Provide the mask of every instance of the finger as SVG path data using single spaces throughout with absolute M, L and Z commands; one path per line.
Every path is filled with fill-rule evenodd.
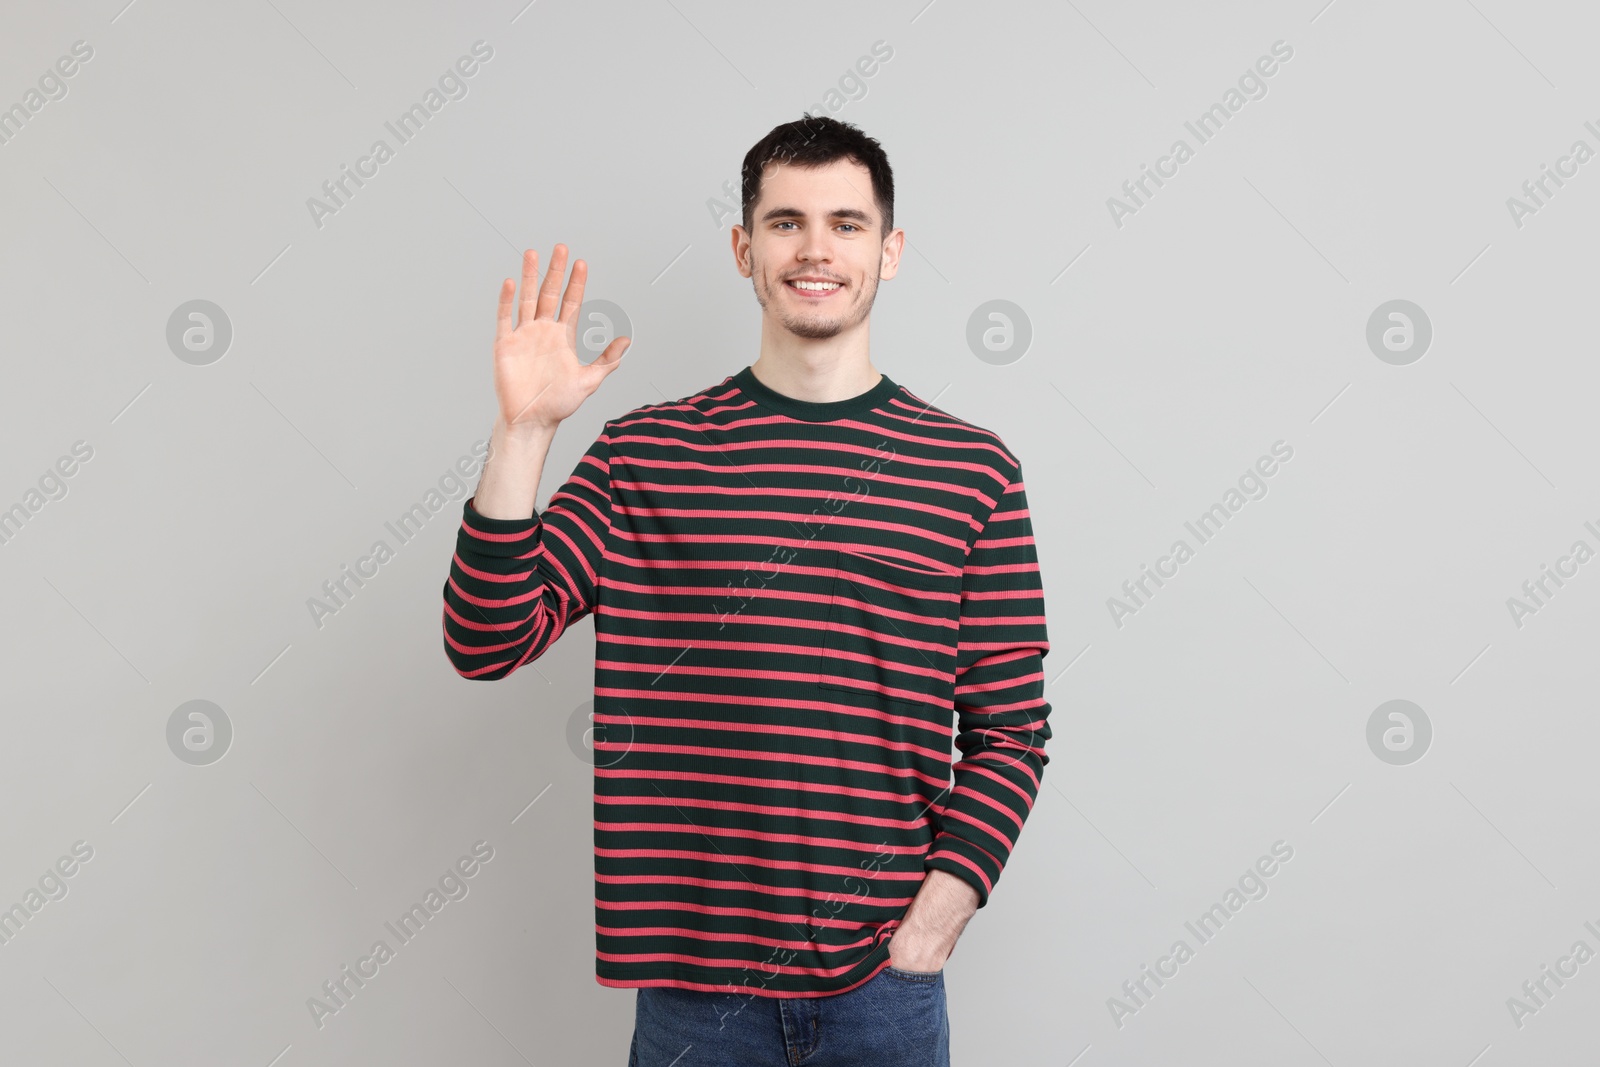
M 538 257 L 536 250 L 530 249 L 524 252 L 521 285 L 521 298 L 518 308 L 518 325 L 534 317 L 535 311 L 535 292 L 537 275 Z
M 507 278 L 502 281 L 499 296 L 495 339 L 497 343 L 507 336 L 513 329 L 513 315 L 512 308 L 515 289 L 515 283 L 513 279 Z
M 578 259 L 574 265 L 561 307 L 561 311 L 557 317 L 558 321 L 571 326 L 575 331 L 578 311 L 581 306 L 586 283 L 587 265 L 583 259 Z
M 560 288 L 566 272 L 567 254 L 567 246 L 558 243 L 553 250 L 552 257 L 539 293 L 536 314 L 539 318 L 554 318 L 559 297 Z

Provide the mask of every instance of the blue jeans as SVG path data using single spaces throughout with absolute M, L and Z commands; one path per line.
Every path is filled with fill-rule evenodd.
M 860 986 L 840 994 L 810 998 L 769 998 L 746 993 L 713 993 L 665 987 L 645 987 L 637 989 L 635 1028 L 628 1067 L 945 1067 L 949 1067 L 949 1029 L 943 972 L 910 972 L 889 966 Z

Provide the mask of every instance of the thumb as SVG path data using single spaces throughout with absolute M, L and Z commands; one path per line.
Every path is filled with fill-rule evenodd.
M 631 347 L 631 338 L 617 337 L 587 369 L 595 387 L 620 365 L 624 352 Z

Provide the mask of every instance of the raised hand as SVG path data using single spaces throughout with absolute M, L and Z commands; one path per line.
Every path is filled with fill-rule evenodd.
M 500 419 L 510 433 L 537 432 L 552 433 L 558 424 L 573 413 L 617 366 L 632 339 L 621 336 L 614 339 L 594 362 L 585 366 L 577 357 L 577 331 L 587 272 L 585 260 L 576 260 L 564 299 L 560 298 L 561 283 L 566 273 L 567 246 L 558 243 L 535 302 L 534 293 L 538 262 L 536 250 L 524 252 L 521 286 L 522 294 L 514 327 L 512 305 L 517 285 L 507 277 L 500 290 L 494 352 L 494 381 L 500 408 Z

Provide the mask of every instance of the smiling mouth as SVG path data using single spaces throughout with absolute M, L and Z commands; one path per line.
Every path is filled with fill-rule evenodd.
M 786 287 L 804 298 L 811 300 L 818 300 L 825 299 L 840 291 L 843 287 L 842 283 L 826 282 L 806 282 L 790 279 L 785 281 Z

